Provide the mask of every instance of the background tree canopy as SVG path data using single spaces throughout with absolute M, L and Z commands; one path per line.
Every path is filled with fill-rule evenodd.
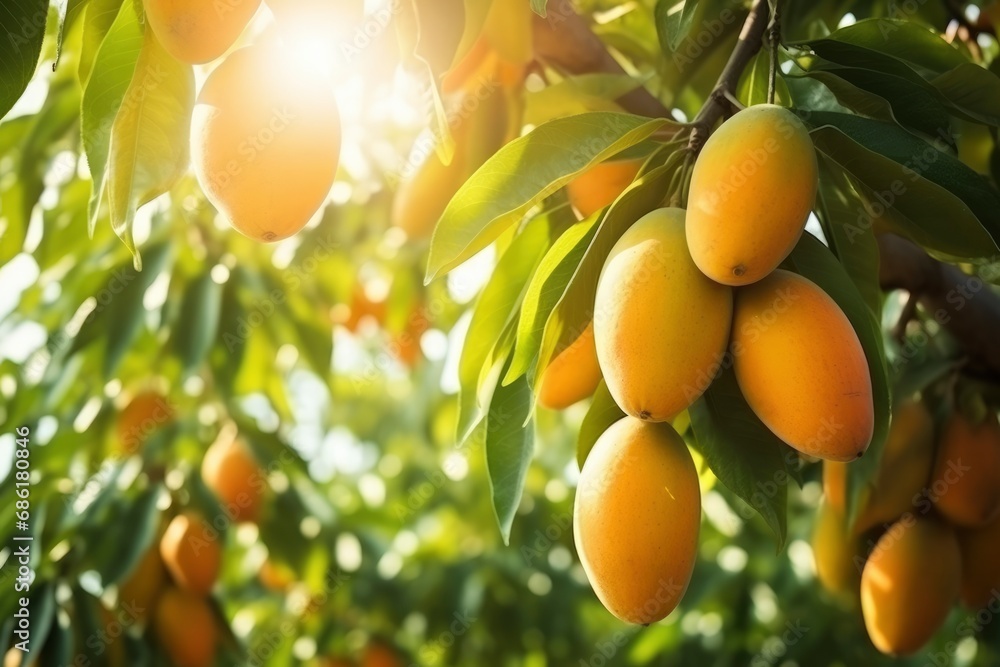
M 906 658 L 883 655 L 872 642 L 858 582 L 867 557 L 910 516 L 954 517 L 935 496 L 931 466 L 954 441 L 983 483 L 977 501 L 1000 486 L 1000 332 L 1000 43 L 1000 3 L 941 0 L 578 0 L 214 0 L 5 0 L 0 17 L 0 631 L 10 665 L 826 665 L 1000 665 L 1000 521 L 983 528 L 955 520 L 963 560 L 961 600 L 946 595 L 947 615 Z M 657 208 L 687 204 L 696 157 L 721 123 L 770 100 L 789 110 L 815 146 L 818 189 L 806 229 L 780 265 L 820 286 L 857 335 L 871 388 L 872 430 L 864 457 L 841 467 L 796 451 L 764 424 L 741 391 L 730 356 L 720 358 L 670 425 L 691 449 L 700 485 L 701 522 L 691 583 L 674 613 L 645 627 L 619 621 L 597 600 L 574 542 L 574 499 L 581 469 L 602 433 L 625 415 L 608 381 L 572 356 L 601 323 L 594 307 L 602 269 L 625 230 Z M 932 606 L 940 558 L 910 572 L 910 620 Z M 542 381 L 559 360 L 577 374 L 547 395 Z M 234 152 L 217 155 L 210 133 L 227 134 Z M 777 211 L 791 194 L 777 191 L 764 207 Z M 795 344 L 823 346 L 822 331 Z

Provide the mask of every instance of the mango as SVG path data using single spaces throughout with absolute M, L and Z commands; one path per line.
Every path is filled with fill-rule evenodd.
M 805 454 L 833 461 L 849 461 L 860 457 L 870 444 L 874 426 L 874 404 L 868 365 L 862 346 L 850 322 L 834 301 L 816 285 L 804 277 L 782 270 L 777 270 L 763 280 L 737 291 L 734 313 L 732 347 L 735 374 L 743 394 L 752 410 L 772 432 L 792 447 Z
M 698 475 L 690 453 L 681 437 L 667 424 L 648 423 L 632 417 L 625 417 L 609 427 L 598 439 L 581 471 L 574 507 L 574 536 L 582 566 L 599 599 L 610 612 L 623 621 L 639 624 L 648 624 L 664 618 L 680 603 L 689 583 L 697 555 L 701 502 Z
M 593 394 L 602 378 L 597 358 L 593 322 L 590 322 L 578 338 L 552 360 L 542 374 L 539 391 L 539 402 L 544 406 L 551 409 L 563 409 Z
M 811 543 L 817 575 L 822 586 L 830 593 L 841 596 L 852 596 L 856 594 L 860 578 L 860 570 L 857 563 L 863 562 L 863 554 L 857 540 L 848 529 L 846 517 L 828 502 L 821 502 L 815 520 Z
M 983 526 L 1000 517 L 1000 425 L 995 414 L 991 413 L 980 424 L 975 424 L 959 412 L 955 412 L 948 420 L 943 431 L 930 486 L 932 497 L 939 511 L 955 524 L 968 527 Z
M 185 589 L 199 595 L 208 595 L 218 577 L 221 564 L 220 536 L 209 528 L 201 516 L 193 512 L 176 515 L 169 524 L 160 542 L 160 554 L 164 564 L 176 584 Z
M 207 63 L 223 55 L 236 41 L 260 6 L 262 0 L 232 0 L 224 2 L 206 2 L 202 0 L 144 0 L 145 16 L 156 37 L 166 50 L 177 60 L 192 64 Z
M 258 241 L 271 242 L 286 238 L 301 230 L 326 201 L 338 167 L 341 136 L 339 114 L 331 82 L 311 74 L 311 68 L 277 43 L 265 43 L 240 49 L 230 54 L 208 77 L 197 100 L 192 119 L 192 160 L 199 182 L 207 197 L 238 231 Z
M 119 588 L 118 601 L 119 606 L 126 606 L 138 616 L 135 620 L 143 621 L 147 619 L 151 613 L 155 603 L 167 581 L 166 571 L 157 546 L 148 549 L 134 569 L 128 576 Z
M 805 125 L 790 111 L 774 104 L 761 104 L 742 110 L 725 122 L 706 141 L 694 166 L 690 184 L 688 203 L 687 238 L 693 260 L 707 276 L 720 283 L 736 286 L 751 284 L 767 276 L 787 257 L 800 237 L 815 200 L 818 183 L 818 167 L 814 148 Z
M 567 184 L 566 191 L 570 203 L 580 219 L 584 219 L 614 202 L 621 193 L 634 181 L 645 159 L 634 159 L 614 160 L 600 163 L 588 169 Z
M 154 631 L 161 648 L 177 667 L 209 667 L 215 663 L 214 659 L 218 638 L 218 630 L 214 613 L 206 600 L 197 594 L 175 587 L 170 587 L 161 596 L 154 615 Z
M 207 450 L 201 464 L 201 476 L 207 487 L 215 493 L 232 521 L 254 521 L 258 519 L 264 493 L 267 488 L 266 472 L 262 469 L 246 445 L 236 436 L 235 429 L 223 431 Z
M 864 620 L 869 636 L 878 650 L 887 655 L 901 656 L 913 654 L 928 642 L 944 621 L 959 593 L 961 574 L 961 558 L 958 541 L 952 528 L 944 523 L 933 519 L 915 519 L 911 517 L 894 524 L 878 541 L 863 570 L 861 581 L 861 603 Z
M 728 341 L 732 314 L 732 290 L 705 277 L 692 262 L 684 238 L 684 211 L 677 208 L 662 208 L 643 216 L 625 232 L 611 250 L 600 275 L 596 293 L 594 331 L 598 360 L 610 393 L 625 413 L 649 421 L 668 421 L 688 407 L 707 389 L 722 362 Z
M 983 527 L 959 532 L 959 539 L 962 561 L 962 573 L 960 597 L 962 603 L 969 609 L 978 610 L 987 607 L 995 596 L 1000 596 L 1000 518 Z
M 146 391 L 135 395 L 120 413 L 116 426 L 118 452 L 123 456 L 129 456 L 137 453 L 146 441 L 154 432 L 170 423 L 175 417 L 173 408 L 165 397 L 154 391 Z
M 841 513 L 846 513 L 846 498 L 847 464 L 842 462 L 826 460 L 822 462 L 822 485 L 825 502 L 832 508 Z

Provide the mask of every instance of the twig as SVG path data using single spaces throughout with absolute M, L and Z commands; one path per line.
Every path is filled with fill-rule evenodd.
M 778 46 L 780 39 L 780 12 L 776 1 L 774 7 L 774 12 L 771 18 L 767 33 L 769 42 L 770 54 L 768 89 L 767 99 L 769 104 L 774 104 L 775 96 L 776 81 L 778 57 Z
M 689 142 L 689 149 L 697 155 L 715 123 L 721 118 L 725 110 L 726 94 L 735 92 L 740 76 L 751 59 L 761 48 L 763 37 L 768 24 L 769 10 L 767 0 L 755 0 L 745 21 L 738 41 L 713 90 L 692 123 L 693 128 Z

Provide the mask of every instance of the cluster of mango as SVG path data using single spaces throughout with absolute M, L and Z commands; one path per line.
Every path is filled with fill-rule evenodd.
M 909 655 L 923 647 L 941 626 L 957 600 L 974 614 L 993 605 L 1000 611 L 1000 424 L 994 411 L 974 420 L 956 410 L 948 416 L 936 441 L 934 420 L 923 401 L 911 400 L 897 407 L 873 486 L 862 489 L 853 526 L 846 518 L 847 466 L 842 463 L 824 461 L 823 476 L 824 500 L 817 514 L 813 537 L 813 548 L 818 578 L 827 590 L 852 600 L 859 595 L 866 628 L 875 646 L 886 655 Z
M 731 367 L 748 406 L 776 436 L 803 454 L 834 461 L 850 461 L 862 455 L 872 439 L 874 424 L 873 392 L 866 355 L 850 321 L 830 296 L 807 278 L 778 268 L 799 241 L 814 202 L 818 184 L 817 156 L 805 126 L 791 111 L 775 105 L 757 105 L 737 113 L 709 138 L 692 168 L 687 208 L 663 207 L 643 216 L 624 233 L 610 251 L 598 281 L 593 320 L 575 343 L 554 359 L 543 375 L 539 391 L 541 403 L 557 407 L 592 392 L 601 378 L 626 417 L 601 435 L 582 468 L 575 509 L 575 536 L 581 560 L 600 600 L 620 619 L 644 624 L 663 618 L 680 602 L 691 575 L 698 541 L 700 497 L 696 471 L 684 441 L 669 423 L 703 394 L 721 370 Z M 583 201 L 570 188 L 571 201 Z

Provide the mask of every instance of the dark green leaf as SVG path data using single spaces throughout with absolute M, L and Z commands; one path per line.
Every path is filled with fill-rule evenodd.
M 111 541 L 114 546 L 114 555 L 98 564 L 103 584 L 108 585 L 119 582 L 136 567 L 156 537 L 158 530 L 159 511 L 156 505 L 160 495 L 160 486 L 154 485 L 130 501 L 130 506 L 120 522 L 115 522 L 113 529 L 118 531 L 119 538 Z
M 741 393 L 732 368 L 723 371 L 689 410 L 697 448 L 714 474 L 723 484 L 760 514 L 775 535 L 778 551 L 784 546 L 787 526 L 787 488 L 791 478 L 786 467 L 796 458 L 796 454 L 766 427 L 748 406 Z
M 642 141 L 671 121 L 663 119 L 655 120 L 623 113 L 593 112 L 554 120 L 539 126 L 527 135 L 510 142 L 494 155 L 465 182 L 446 208 L 434 232 L 428 263 L 427 280 L 432 280 L 462 263 L 494 241 L 505 229 L 522 218 L 529 209 L 590 166 Z
M 922 245 L 946 255 L 958 257 L 983 257 L 996 252 L 996 240 L 1000 239 L 1000 196 L 987 180 L 950 155 L 894 125 L 846 114 L 827 112 L 814 112 L 806 116 L 813 129 L 811 134 L 818 149 L 852 175 L 868 198 L 905 222 L 905 233 Z M 861 210 L 859 220 L 871 222 L 872 216 Z
M 531 392 L 526 380 L 522 377 L 510 385 L 498 387 L 494 393 L 486 420 L 486 458 L 494 510 L 504 543 L 508 544 L 513 520 L 523 492 L 528 469 L 533 452 L 534 438 L 533 423 L 525 424 L 532 405 Z
M 580 427 L 577 442 L 577 459 L 578 467 L 582 470 L 587 457 L 601 434 L 611 425 L 624 417 L 625 413 L 621 410 L 612 397 L 603 378 L 595 391 L 592 401 Z
M 189 285 L 185 293 L 178 320 L 175 325 L 173 342 L 177 353 L 182 363 L 182 368 L 185 375 L 192 373 L 198 369 L 215 340 L 218 331 L 222 297 L 222 287 L 212 279 L 210 274 L 206 273 Z
M 6 115 L 21 96 L 34 74 L 38 62 L 45 33 L 48 7 L 48 0 L 19 0 L 15 2 L 5 2 L 3 9 L 0 13 L 0 35 L 4 35 L 0 42 L 0 70 L 4 73 L 0 77 L 0 118 Z
M 971 63 L 965 63 L 931 80 L 932 85 L 957 108 L 969 116 L 983 123 L 995 126 L 1000 125 L 1000 77 L 988 70 Z

